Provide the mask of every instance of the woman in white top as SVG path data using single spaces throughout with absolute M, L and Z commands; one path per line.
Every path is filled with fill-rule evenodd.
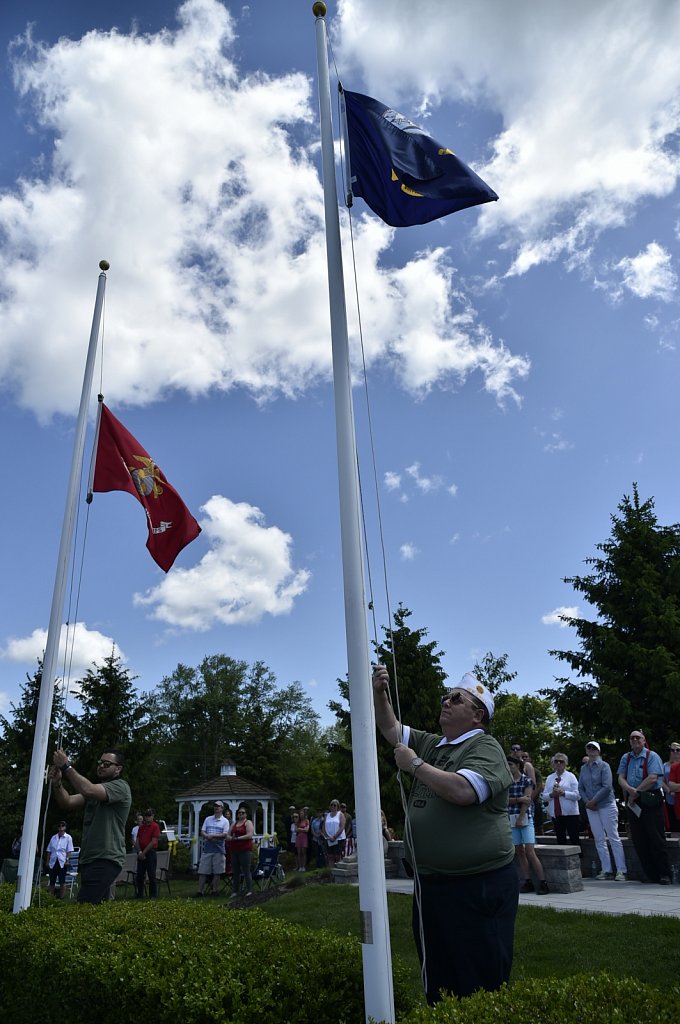
M 333 800 L 330 804 L 330 809 L 325 817 L 322 830 L 325 841 L 327 857 L 330 866 L 336 864 L 344 855 L 345 837 L 345 818 L 340 809 L 339 800 Z

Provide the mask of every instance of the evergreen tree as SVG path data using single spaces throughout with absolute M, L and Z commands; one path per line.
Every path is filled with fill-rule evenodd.
M 163 795 L 155 751 L 156 739 L 149 707 L 141 700 L 134 686 L 134 678 L 123 665 L 120 657 L 114 650 L 100 665 L 94 665 L 74 687 L 78 698 L 71 703 L 74 709 L 66 715 L 64 746 L 76 765 L 79 772 L 94 781 L 97 777 L 96 770 L 97 762 L 102 753 L 118 749 L 125 758 L 124 776 L 130 785 L 133 796 L 133 811 L 143 804 L 151 804 L 159 810 Z
M 432 731 L 437 731 L 442 697 L 445 691 L 446 674 L 440 663 L 445 652 L 437 650 L 439 644 L 435 641 L 424 642 L 428 632 L 425 628 L 411 629 L 407 622 L 413 613 L 400 604 L 394 615 L 394 627 L 391 631 L 383 625 L 385 640 L 376 648 L 377 660 L 389 669 L 391 694 L 396 714 L 406 724 Z M 392 750 L 382 737 L 378 734 L 378 766 L 382 806 L 391 827 L 400 832 L 404 817 Z M 351 732 L 348 681 L 338 680 L 342 702 L 329 702 L 329 708 L 335 713 L 340 731 L 341 740 L 333 745 L 331 752 L 339 775 L 348 793 L 351 777 Z M 393 675 L 396 663 L 396 683 Z
M 561 678 L 559 687 L 540 691 L 551 698 L 565 727 L 582 740 L 595 736 L 618 745 L 626 744 L 631 727 L 642 728 L 654 748 L 661 749 L 674 733 L 675 712 L 680 702 L 680 525 L 662 526 L 658 523 L 652 498 L 641 503 L 636 484 L 631 498 L 625 495 L 612 519 L 611 537 L 596 546 L 598 555 L 585 559 L 591 570 L 588 574 L 564 579 L 598 612 L 595 618 L 564 616 L 564 621 L 575 629 L 581 645 L 577 651 L 554 650 L 549 653 L 568 663 L 577 674 L 578 679 Z
M 31 675 L 26 675 L 26 682 L 22 685 L 20 702 L 10 705 L 10 717 L 0 716 L 0 776 L 3 780 L 3 785 L 0 789 L 0 848 L 9 856 L 9 847 L 13 838 L 20 832 L 24 818 L 30 768 L 35 737 L 35 730 L 42 677 L 42 662 L 39 661 L 37 670 Z M 56 738 L 55 723 L 59 721 L 63 707 L 63 700 L 60 690 L 55 688 L 51 717 L 51 729 Z

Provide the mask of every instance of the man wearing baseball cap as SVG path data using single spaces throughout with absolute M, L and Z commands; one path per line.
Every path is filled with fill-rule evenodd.
M 442 700 L 438 735 L 402 726 L 395 716 L 388 694 L 389 678 L 386 667 L 376 665 L 372 678 L 377 725 L 385 739 L 393 745 L 395 761 L 401 773 L 413 775 L 405 827 L 406 859 L 418 877 L 413 906 L 413 931 L 424 974 L 427 1000 L 431 1004 L 441 998 L 442 989 L 462 998 L 479 989 L 495 990 L 509 979 L 512 962 L 515 917 L 518 903 L 518 879 L 507 811 L 508 793 L 512 779 L 502 747 L 484 731 L 495 709 L 489 690 L 468 672 Z
M 624 849 L 618 833 L 618 815 L 611 768 L 601 757 L 601 749 L 598 741 L 592 740 L 585 745 L 587 760 L 583 765 L 579 774 L 578 785 L 580 799 L 584 802 L 591 830 L 600 862 L 601 872 L 595 877 L 599 880 L 612 879 L 619 881 L 626 881 L 626 865 Z M 612 862 L 607 843 L 611 845 L 617 873 L 612 870 Z

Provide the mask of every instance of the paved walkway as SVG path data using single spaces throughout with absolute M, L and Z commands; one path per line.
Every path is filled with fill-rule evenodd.
M 551 907 L 558 910 L 565 910 L 615 914 L 665 915 L 680 919 L 680 885 L 665 886 L 635 882 L 600 881 L 583 878 L 584 888 L 581 892 L 540 896 L 533 894 L 520 894 L 520 906 Z M 387 879 L 387 891 L 412 894 L 413 882 L 407 879 Z

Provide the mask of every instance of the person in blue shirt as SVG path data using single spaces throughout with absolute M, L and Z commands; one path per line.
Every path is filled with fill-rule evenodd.
M 663 767 L 660 756 L 647 747 L 643 731 L 634 729 L 630 735 L 631 750 L 621 758 L 618 770 L 618 780 L 626 799 L 628 820 L 628 831 L 645 874 L 650 881 L 664 885 L 670 885 L 671 871 L 665 836 L 663 805 L 664 801 L 662 785 Z
M 612 768 L 601 758 L 601 749 L 598 741 L 592 740 L 587 743 L 585 747 L 587 758 L 581 769 L 579 776 L 579 795 L 585 806 L 588 820 L 600 861 L 601 870 L 596 879 L 612 879 L 625 882 L 627 869 L 623 846 L 618 833 L 618 810 L 613 785 Z M 614 872 L 608 845 L 611 845 L 616 871 Z

